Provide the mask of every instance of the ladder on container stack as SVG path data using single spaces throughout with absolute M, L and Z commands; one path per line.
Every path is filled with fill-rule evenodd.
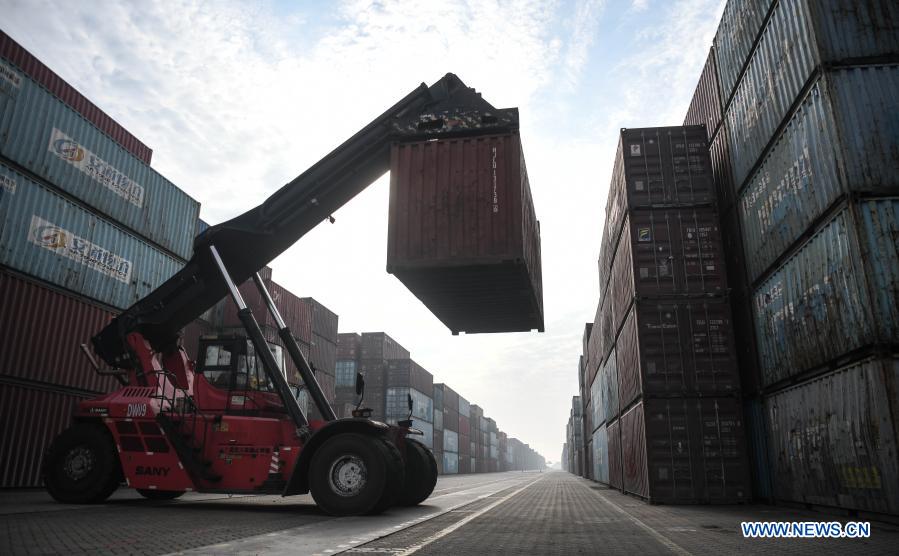
M 156 420 L 174 448 L 186 471 L 195 479 L 200 478 L 210 482 L 219 482 L 221 477 L 210 470 L 212 462 L 201 458 L 205 451 L 210 421 L 200 412 L 193 399 L 186 390 L 178 386 L 174 375 L 166 371 L 157 371 L 157 393 L 152 397 L 160 402 Z M 201 430 L 198 435 L 198 426 Z

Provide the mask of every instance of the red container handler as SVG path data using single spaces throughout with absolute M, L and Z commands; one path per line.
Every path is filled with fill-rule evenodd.
M 544 330 L 539 225 L 536 218 L 519 135 L 514 133 L 396 143 L 392 146 L 387 268 L 454 333 L 501 332 Z

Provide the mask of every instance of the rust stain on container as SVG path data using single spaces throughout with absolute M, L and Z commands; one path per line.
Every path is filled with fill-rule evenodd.
M 679 398 L 645 400 L 620 417 L 623 455 L 623 489 L 652 503 L 737 503 L 745 501 L 749 494 L 746 473 L 741 403 L 735 398 Z
M 387 268 L 445 324 L 454 332 L 495 332 L 543 330 L 542 288 L 539 225 L 536 219 L 519 136 L 514 133 L 394 144 L 391 153 L 391 184 Z

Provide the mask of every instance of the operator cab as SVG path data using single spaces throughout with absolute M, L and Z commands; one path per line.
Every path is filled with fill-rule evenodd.
M 262 358 L 258 355 L 252 342 L 243 335 L 218 335 L 200 337 L 197 364 L 195 371 L 197 377 L 203 377 L 196 382 L 195 391 L 198 404 L 201 408 L 222 409 L 227 413 L 244 415 L 270 411 L 283 412 L 284 406 L 271 380 L 266 374 Z M 283 353 L 280 346 L 268 344 L 280 367 L 277 372 L 284 374 L 284 364 Z

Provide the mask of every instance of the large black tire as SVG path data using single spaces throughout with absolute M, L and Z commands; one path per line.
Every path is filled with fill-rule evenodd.
M 139 494 L 145 498 L 152 500 L 170 500 L 178 498 L 184 494 L 184 491 L 170 491 L 150 489 L 136 489 Z
M 43 468 L 43 478 L 45 486 L 51 496 L 60 503 L 89 504 L 104 502 L 118 487 L 122 476 L 120 464 L 113 440 L 108 430 L 101 423 L 79 423 L 71 427 L 59 435 L 53 442 L 45 457 Z
M 436 460 L 432 452 L 426 447 L 417 441 L 407 438 L 405 442 L 406 446 L 405 471 L 405 481 L 397 503 L 404 506 L 412 506 L 420 504 L 430 496 L 436 486 L 438 470 Z
M 375 512 L 387 488 L 390 466 L 381 439 L 375 436 L 352 433 L 342 433 L 328 439 L 313 455 L 309 471 L 309 482 L 311 494 L 318 505 L 326 513 L 337 516 L 361 515 Z
M 376 506 L 370 513 L 375 514 L 380 513 L 397 504 L 405 481 L 405 466 L 402 455 L 396 445 L 392 442 L 385 438 L 380 438 L 380 445 L 388 464 L 387 484 L 384 493 Z

